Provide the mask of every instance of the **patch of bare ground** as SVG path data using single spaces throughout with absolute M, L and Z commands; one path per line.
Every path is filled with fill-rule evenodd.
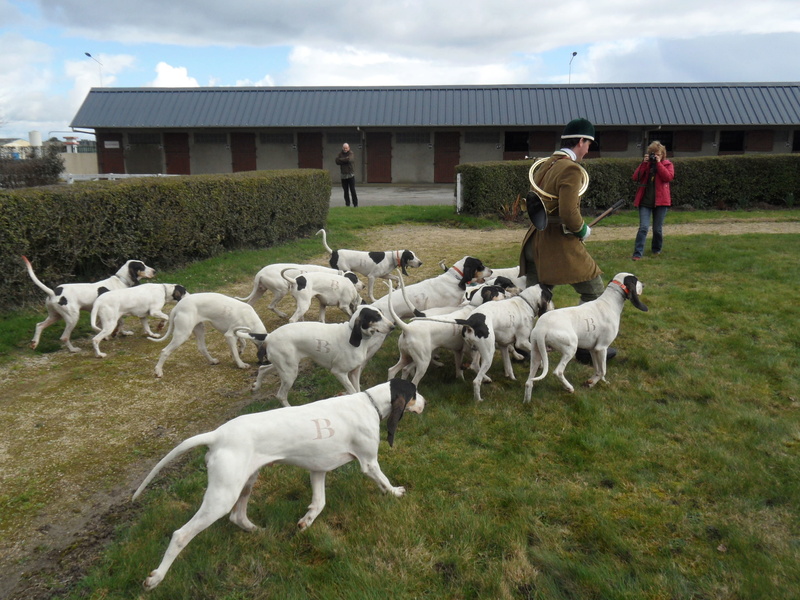
M 252 365 L 247 371 L 236 369 L 221 335 L 214 331 L 208 334 L 209 350 L 220 359 L 220 365 L 208 366 L 191 339 L 165 363 L 163 380 L 154 378 L 153 369 L 162 345 L 140 337 L 138 321 L 129 324 L 138 335 L 104 342 L 109 358 L 95 359 L 88 335 L 75 341 L 83 350 L 79 355 L 61 351 L 46 355 L 32 353 L 0 368 L 0 556 L 0 598 L 35 600 L 57 597 L 76 583 L 98 557 L 118 524 L 134 520 L 138 506 L 130 501 L 131 493 L 156 461 L 183 438 L 215 427 L 239 413 L 253 398 L 249 390 L 256 372 L 254 347 L 249 346 L 243 358 Z M 362 248 L 413 248 L 426 264 L 411 273 L 410 282 L 439 274 L 439 259 L 453 263 L 467 253 L 479 255 L 482 244 L 509 251 L 509 267 L 517 255 L 524 228 L 519 226 L 480 232 L 431 226 L 395 226 L 372 230 L 362 241 Z M 728 221 L 690 225 L 666 225 L 665 235 L 768 233 L 799 233 L 800 222 Z M 591 236 L 595 240 L 635 239 L 635 227 L 596 226 Z M 255 307 L 270 331 L 284 322 L 266 309 L 268 300 L 261 299 Z M 252 281 L 242 281 L 220 292 L 242 296 L 249 294 Z M 280 307 L 291 314 L 294 300 L 286 297 Z M 48 335 L 60 335 L 63 323 L 48 330 Z M 273 391 L 277 388 L 275 379 L 266 381 L 265 389 Z M 376 285 L 376 294 L 383 295 L 385 288 Z M 314 261 L 324 265 L 324 255 Z

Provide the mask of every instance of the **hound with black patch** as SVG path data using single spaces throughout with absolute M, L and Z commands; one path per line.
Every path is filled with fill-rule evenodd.
M 595 373 L 584 385 L 591 388 L 599 381 L 605 381 L 607 350 L 618 334 L 622 310 L 627 299 L 638 309 L 645 312 L 649 309 L 639 300 L 644 286 L 635 275 L 625 272 L 616 274 L 599 298 L 579 305 L 555 310 L 541 316 L 530 335 L 531 353 L 530 373 L 525 385 L 524 402 L 530 402 L 533 384 L 547 376 L 549 363 L 547 352 L 548 347 L 561 353 L 561 358 L 553 372 L 568 392 L 572 393 L 574 389 L 564 375 L 565 367 L 575 355 L 578 348 L 589 349 Z M 543 369 L 541 375 L 535 376 L 541 364 Z
M 180 301 L 188 292 L 182 285 L 149 283 L 130 288 L 123 288 L 102 293 L 95 302 L 91 312 L 90 323 L 93 329 L 99 332 L 92 341 L 96 356 L 100 358 L 107 357 L 106 353 L 100 351 L 99 342 L 114 336 L 119 332 L 126 336 L 134 335 L 132 331 L 122 330 L 122 318 L 127 315 L 138 317 L 147 336 L 156 336 L 150 327 L 148 316 L 161 319 L 158 327 L 159 331 L 170 317 L 161 310 L 168 301 Z
M 219 360 L 210 355 L 205 342 L 205 323 L 207 322 L 223 334 L 236 364 L 241 370 L 249 367 L 240 357 L 248 339 L 254 342 L 257 348 L 259 363 L 263 358 L 264 351 L 263 344 L 268 332 L 253 307 L 248 304 L 222 294 L 210 293 L 187 294 L 175 307 L 169 315 L 169 325 L 165 334 L 159 338 L 152 336 L 147 339 L 154 341 L 164 341 L 172 335 L 172 340 L 161 352 L 155 368 L 155 377 L 163 377 L 163 365 L 169 356 L 194 333 L 200 353 L 213 365 L 218 364 Z
M 252 291 L 247 297 L 237 297 L 237 299 L 253 306 L 268 290 L 273 293 L 273 299 L 267 307 L 282 318 L 289 317 L 286 313 L 277 308 L 277 304 L 289 293 L 288 281 L 280 274 L 284 271 L 288 276 L 293 277 L 312 272 L 324 272 L 332 274 L 338 274 L 339 270 L 319 265 L 290 263 L 276 263 L 262 268 L 255 276 Z
M 518 347 L 525 351 L 529 351 L 529 340 L 534 321 L 548 310 L 552 297 L 551 289 L 538 284 L 524 289 L 519 295 L 505 300 L 484 304 L 477 308 L 465 319 L 459 319 L 455 321 L 463 326 L 463 335 L 465 340 L 475 351 L 473 358 L 473 367 L 477 372 L 473 385 L 474 397 L 476 401 L 482 401 L 481 388 L 483 381 L 491 381 L 486 375 L 492 364 L 495 351 L 499 347 L 503 360 L 505 376 L 515 381 L 511 359 L 511 354 L 520 359 L 514 348 Z
M 387 314 L 389 298 L 392 297 L 393 307 L 401 319 L 413 316 L 426 316 L 422 313 L 428 309 L 440 307 L 457 307 L 461 305 L 468 284 L 481 281 L 492 276 L 492 269 L 483 264 L 480 259 L 469 256 L 465 256 L 446 271 L 438 276 L 406 286 L 401 290 L 396 290 L 377 300 L 372 305 Z
M 375 278 L 391 279 L 398 282 L 397 276 L 392 274 L 396 268 L 400 268 L 403 275 L 408 275 L 406 269 L 411 267 L 418 268 L 424 263 L 410 250 L 375 251 L 371 252 L 345 249 L 333 250 L 328 246 L 326 233 L 324 229 L 320 229 L 316 235 L 322 234 L 323 244 L 330 257 L 329 263 L 332 268 L 344 271 L 352 271 L 364 275 L 368 281 L 368 295 L 371 302 L 375 302 L 374 291 Z
M 281 272 L 282 277 L 288 282 L 290 294 L 296 299 L 297 307 L 295 312 L 289 319 L 290 323 L 304 320 L 305 313 L 309 310 L 313 297 L 319 301 L 319 320 L 325 324 L 325 315 L 327 306 L 338 306 L 349 318 L 363 301 L 358 291 L 363 289 L 364 285 L 354 272 L 340 272 L 335 274 L 324 272 L 311 272 L 293 277 L 287 273 L 293 269 L 286 269 Z
M 247 517 L 247 506 L 254 485 L 263 466 L 289 463 L 311 472 L 312 499 L 307 511 L 297 524 L 301 530 L 308 529 L 326 505 L 325 484 L 326 473 L 355 459 L 359 461 L 362 472 L 376 482 L 381 491 L 399 498 L 405 494 L 405 487 L 394 487 L 381 469 L 378 460 L 381 420 L 387 419 L 387 441 L 392 447 L 398 424 L 405 412 L 422 413 L 426 401 L 410 382 L 393 380 L 355 394 L 334 397 L 295 407 L 282 408 L 238 417 L 222 425 L 214 431 L 193 436 L 180 444 L 165 456 L 152 470 L 133 495 L 134 501 L 162 468 L 179 456 L 196 447 L 207 446 L 208 486 L 199 510 L 184 526 L 174 532 L 160 564 L 143 583 L 148 591 L 159 584 L 178 555 L 195 536 L 228 513 L 232 522 L 246 531 L 259 529 Z
M 154 278 L 156 273 L 154 269 L 137 260 L 129 260 L 111 277 L 95 283 L 74 283 L 62 284 L 54 290 L 42 283 L 35 274 L 32 266 L 27 257 L 21 256 L 34 283 L 47 294 L 46 305 L 48 316 L 45 320 L 37 324 L 31 344 L 32 349 L 37 348 L 43 330 L 63 318 L 66 324 L 60 340 L 72 353 L 81 351 L 71 343 L 70 336 L 79 320 L 81 310 L 90 311 L 101 292 L 132 287 L 138 285 L 140 278 Z
M 289 406 L 288 394 L 298 375 L 301 361 L 306 358 L 329 370 L 350 394 L 360 391 L 360 373 L 367 361 L 395 326 L 379 311 L 367 305 L 361 305 L 347 323 L 298 322 L 286 324 L 276 329 L 266 337 L 264 344 L 265 357 L 269 363 L 259 367 L 257 378 L 252 387 L 252 391 L 256 391 L 261 387 L 263 378 L 274 371 L 278 374 L 281 384 L 276 396 L 283 406 Z

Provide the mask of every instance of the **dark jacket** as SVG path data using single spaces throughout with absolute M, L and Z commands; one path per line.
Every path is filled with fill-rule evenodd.
M 353 177 L 355 172 L 354 164 L 355 162 L 355 158 L 354 154 L 351 150 L 347 152 L 341 151 L 337 156 L 335 160 L 336 164 L 340 166 L 341 178 L 346 178 Z

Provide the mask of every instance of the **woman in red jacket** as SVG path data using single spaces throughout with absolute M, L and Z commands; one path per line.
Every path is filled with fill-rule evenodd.
M 666 148 L 658 141 L 654 141 L 648 147 L 643 161 L 637 168 L 631 178 L 639 184 L 634 204 L 639 210 L 639 229 L 637 233 L 632 260 L 637 261 L 641 259 L 644 251 L 645 243 L 652 218 L 653 234 L 651 248 L 654 255 L 660 254 L 663 246 L 663 225 L 668 209 L 671 205 L 670 184 L 674 177 L 674 166 L 666 157 Z

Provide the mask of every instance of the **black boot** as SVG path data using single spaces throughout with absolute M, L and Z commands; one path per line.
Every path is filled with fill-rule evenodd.
M 580 363 L 590 365 L 592 364 L 592 360 L 590 351 L 582 348 L 578 348 L 575 357 Z M 607 348 L 607 353 L 606 360 L 607 362 L 615 357 L 617 353 L 616 349 L 612 347 Z

